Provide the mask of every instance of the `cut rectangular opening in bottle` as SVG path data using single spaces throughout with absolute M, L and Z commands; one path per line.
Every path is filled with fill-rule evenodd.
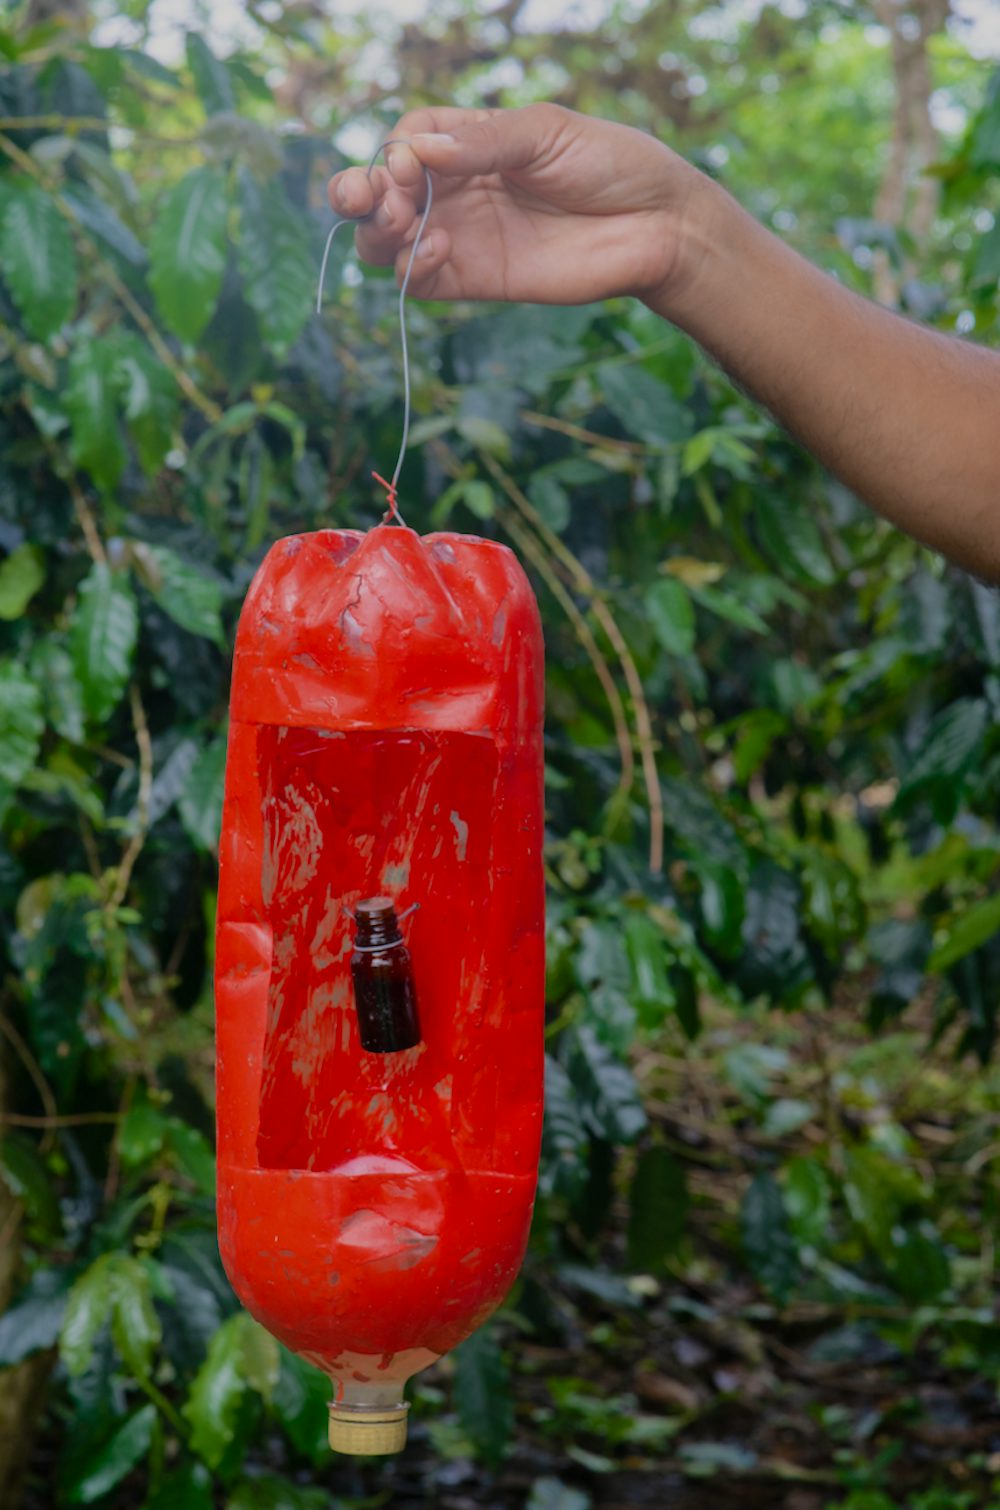
M 402 1155 L 426 1169 L 453 1167 L 456 1160 L 453 1096 L 456 1063 L 497 991 L 484 959 L 483 910 L 490 906 L 493 883 L 491 856 L 496 823 L 517 818 L 496 811 L 498 751 L 491 737 L 465 733 L 409 730 L 343 731 L 263 726 L 257 730 L 257 755 L 263 806 L 262 900 L 273 943 L 259 1109 L 258 1154 L 260 1167 L 333 1171 L 361 1157 Z M 421 1043 L 398 1054 L 371 1055 L 361 1048 L 350 970 L 354 927 L 350 913 L 360 898 L 389 895 L 401 911 L 420 903 L 404 925 L 420 1004 Z

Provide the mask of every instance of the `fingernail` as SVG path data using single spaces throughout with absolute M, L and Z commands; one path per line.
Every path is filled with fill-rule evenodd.
M 416 133 L 410 138 L 411 142 L 436 142 L 440 143 L 449 142 L 453 142 L 457 139 L 452 135 L 447 133 L 438 133 L 431 132 L 427 133 Z
M 388 227 L 392 222 L 392 214 L 386 202 L 384 200 L 378 207 L 375 217 L 375 223 L 382 227 Z
M 433 242 L 429 239 L 423 239 L 417 250 L 416 257 L 416 261 L 433 256 L 434 248 Z

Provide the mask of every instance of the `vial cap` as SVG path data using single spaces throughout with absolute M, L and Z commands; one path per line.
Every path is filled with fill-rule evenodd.
M 395 907 L 392 899 L 384 896 L 378 896 L 360 900 L 357 904 L 355 910 L 356 914 L 373 919 L 382 918 L 394 913 Z

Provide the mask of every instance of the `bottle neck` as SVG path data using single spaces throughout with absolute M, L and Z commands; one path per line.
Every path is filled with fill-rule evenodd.
M 357 929 L 354 947 L 362 951 L 395 947 L 403 942 L 402 936 L 395 910 L 385 910 L 375 913 L 366 913 L 360 910 L 356 916 Z

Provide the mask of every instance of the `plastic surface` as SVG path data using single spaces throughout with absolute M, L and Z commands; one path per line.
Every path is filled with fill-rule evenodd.
M 221 847 L 216 969 L 219 1239 L 226 1271 L 244 1304 L 274 1335 L 332 1375 L 338 1401 L 391 1406 L 401 1399 L 401 1381 L 467 1336 L 503 1299 L 523 1256 L 534 1197 L 542 1115 L 544 958 L 542 847 L 542 640 L 535 599 L 516 559 L 504 546 L 468 537 L 381 527 L 367 533 L 328 531 L 282 540 L 272 548 L 250 588 L 237 633 Z M 390 896 L 399 912 L 420 902 L 405 928 L 419 1004 L 421 1043 L 400 1053 L 368 1054 L 361 1047 L 350 979 L 351 908 L 374 894 Z
M 343 1454 L 363 1456 L 387 1455 L 401 1451 L 407 1439 L 407 1405 L 387 1410 L 359 1407 L 340 1407 L 333 1405 L 330 1409 L 328 1438 L 331 1448 Z

